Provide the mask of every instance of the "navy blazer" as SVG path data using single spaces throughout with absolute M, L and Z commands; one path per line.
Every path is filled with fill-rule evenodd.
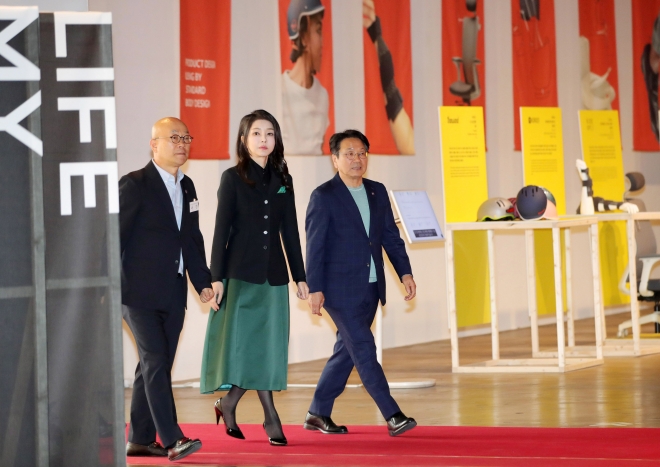
M 169 309 L 173 306 L 185 307 L 186 303 L 175 304 L 171 302 L 178 279 L 180 254 L 183 254 L 184 268 L 198 293 L 211 286 L 211 276 L 206 261 L 203 239 L 199 226 L 199 211 L 190 212 L 190 203 L 197 199 L 194 183 L 186 176 L 180 181 L 183 194 L 181 229 L 177 225 L 173 206 L 167 189 L 154 163 L 150 161 L 144 168 L 125 175 L 119 181 L 120 217 L 122 304 L 147 309 Z M 187 281 L 183 280 L 181 287 L 187 288 Z
M 323 291 L 325 299 L 325 306 L 336 309 L 358 306 L 364 296 L 369 280 L 371 257 L 373 257 L 376 270 L 380 302 L 384 305 L 386 301 L 386 290 L 384 272 L 383 247 L 399 278 L 412 272 L 404 242 L 395 223 L 389 198 L 384 184 L 363 178 L 370 209 L 370 233 L 366 232 L 358 207 L 345 184 L 337 174 L 334 178 L 316 188 L 312 193 L 306 214 L 307 256 L 307 282 L 311 292 Z

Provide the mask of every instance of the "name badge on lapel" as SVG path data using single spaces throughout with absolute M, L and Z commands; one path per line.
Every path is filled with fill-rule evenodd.
M 199 211 L 199 202 L 200 201 L 196 200 L 189 203 L 190 205 L 190 213 L 196 212 Z

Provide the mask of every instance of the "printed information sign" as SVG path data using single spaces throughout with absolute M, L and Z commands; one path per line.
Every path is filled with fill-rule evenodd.
M 525 185 L 536 185 L 544 187 L 552 193 L 556 201 L 557 212 L 561 215 L 566 213 L 565 198 L 564 156 L 563 149 L 562 120 L 561 109 L 556 107 L 521 107 L 521 125 L 522 153 Z
M 581 142 L 583 158 L 587 165 L 593 182 L 593 195 L 609 200 L 621 201 L 625 190 L 625 186 L 618 111 L 614 110 L 593 111 L 589 110 L 580 110 L 579 115 Z M 629 303 L 629 297 L 619 290 L 618 283 L 628 263 L 628 256 L 626 226 L 624 221 L 599 223 L 600 257 L 604 304 L 605 306 Z
M 587 165 L 594 183 L 593 187 L 595 196 L 613 200 L 621 200 L 625 189 L 618 111 L 612 110 L 595 111 L 581 110 L 579 114 L 581 142 L 583 158 Z
M 486 165 L 483 108 L 478 106 L 444 106 L 439 108 L 445 223 L 470 222 L 476 221 L 479 206 L 488 198 L 488 191 Z M 457 326 L 462 327 L 490 323 L 490 293 L 486 231 L 458 231 L 453 234 L 454 254 L 454 267 L 456 290 Z
M 445 222 L 466 222 L 475 221 L 480 204 L 488 198 L 486 165 L 483 108 L 476 106 L 442 106 L 439 111 L 440 119 L 440 130 L 445 210 Z
M 392 190 L 391 195 L 400 220 L 409 243 L 427 242 L 432 241 L 445 240 L 427 194 L 425 191 L 396 191 Z

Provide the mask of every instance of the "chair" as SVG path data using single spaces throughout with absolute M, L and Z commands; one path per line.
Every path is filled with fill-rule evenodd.
M 538 20 L 540 20 L 540 0 L 520 0 L 519 4 L 521 16 L 524 21 L 529 21 L 534 17 Z
M 457 69 L 457 80 L 449 86 L 450 93 L 457 96 L 464 100 L 466 105 L 470 105 L 471 101 L 479 97 L 481 92 L 477 67 L 481 62 L 476 58 L 478 33 L 480 29 L 479 19 L 476 13 L 476 0 L 466 0 L 466 4 L 468 11 L 475 12 L 474 17 L 467 16 L 463 18 L 462 27 L 462 57 L 453 57 L 452 60 Z M 461 80 L 461 64 L 463 72 L 463 80 Z
M 637 249 L 636 257 L 637 261 L 636 267 L 638 288 L 637 299 L 641 301 L 654 302 L 654 312 L 640 318 L 640 324 L 655 323 L 655 332 L 660 334 L 660 279 L 650 279 L 650 275 L 654 267 L 660 260 L 660 255 L 657 250 L 657 245 L 650 221 L 635 221 L 635 233 Z M 629 280 L 629 269 L 626 268 L 619 284 L 619 289 L 626 294 L 631 294 L 627 286 Z M 625 337 L 628 333 L 628 329 L 632 327 L 632 320 L 627 320 L 619 325 L 618 332 L 618 337 Z M 638 199 L 626 199 L 631 203 L 636 204 L 641 212 L 646 210 L 644 202 Z

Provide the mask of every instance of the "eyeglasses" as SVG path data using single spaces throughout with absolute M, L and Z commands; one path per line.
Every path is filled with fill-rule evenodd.
M 179 144 L 182 140 L 184 144 L 191 144 L 193 137 L 189 135 L 180 136 L 175 134 L 168 137 L 157 137 L 152 139 L 164 139 L 168 138 L 175 144 Z
M 352 161 L 358 158 L 363 159 L 361 160 L 367 159 L 368 155 L 368 152 L 364 151 L 360 152 L 348 151 L 342 154 L 349 160 Z

